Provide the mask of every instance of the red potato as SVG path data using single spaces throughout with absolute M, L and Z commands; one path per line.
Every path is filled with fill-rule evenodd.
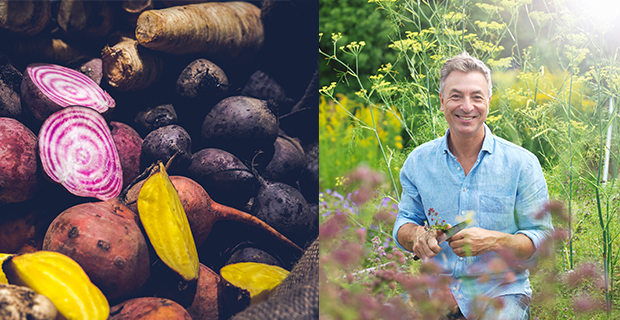
M 116 199 L 105 201 L 79 204 L 64 211 L 54 219 L 46 233 L 43 244 L 43 250 L 55 251 L 67 255 L 80 264 L 95 285 L 99 287 L 109 300 L 116 300 L 134 295 L 140 291 L 148 279 L 150 272 L 150 263 L 147 242 L 139 226 L 137 215 Z
M 37 161 L 37 138 L 32 131 L 16 119 L 0 117 L 0 205 L 4 203 L 11 203 L 24 201 L 33 197 L 38 187 L 37 170 L 38 166 Z

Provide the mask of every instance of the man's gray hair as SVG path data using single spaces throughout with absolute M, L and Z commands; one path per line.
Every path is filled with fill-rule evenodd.
M 443 94 L 446 79 L 452 71 L 460 71 L 466 73 L 470 72 L 475 71 L 481 72 L 487 80 L 488 86 L 489 98 L 492 94 L 492 89 L 491 70 L 480 60 L 471 56 L 466 52 L 464 52 L 452 58 L 447 60 L 442 67 L 440 73 L 440 93 Z

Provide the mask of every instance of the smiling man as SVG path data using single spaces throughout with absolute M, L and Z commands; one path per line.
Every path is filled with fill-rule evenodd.
M 394 238 L 400 248 L 413 252 L 424 261 L 435 263 L 440 269 L 440 275 L 450 277 L 450 285 L 430 293 L 449 298 L 452 305 L 444 319 L 529 319 L 531 296 L 528 267 L 535 263 L 543 246 L 550 238 L 553 229 L 550 216 L 544 209 L 548 201 L 548 191 L 542 170 L 537 158 L 527 150 L 493 135 L 484 122 L 487 118 L 492 91 L 491 72 L 482 61 L 463 53 L 446 61 L 440 75 L 440 106 L 450 127 L 444 136 L 421 145 L 411 152 L 401 170 L 400 177 L 403 190 L 398 215 L 394 228 Z M 476 212 L 469 227 L 457 233 L 446 242 L 438 243 L 437 238 L 441 232 L 425 228 L 435 213 L 452 226 L 463 220 L 467 211 Z

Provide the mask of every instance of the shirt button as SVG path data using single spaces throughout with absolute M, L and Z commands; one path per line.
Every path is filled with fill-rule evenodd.
M 457 287 L 455 286 L 451 288 L 453 289 L 451 290 L 457 291 Z
M 462 261 L 463 261 L 463 257 L 459 257 L 459 260 Z

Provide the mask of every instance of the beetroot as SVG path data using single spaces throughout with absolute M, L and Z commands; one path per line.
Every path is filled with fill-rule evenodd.
M 274 228 L 301 247 L 305 247 L 308 241 L 314 238 L 318 231 L 314 227 L 316 218 L 309 209 L 307 202 L 299 190 L 287 184 L 278 182 L 269 182 L 263 181 L 263 186 L 260 188 L 252 206 L 251 213 L 255 216 Z
M 219 148 L 230 152 L 241 159 L 252 160 L 259 151 L 271 150 L 278 134 L 278 121 L 275 115 L 270 109 L 266 101 L 242 96 L 233 96 L 224 99 L 214 106 L 205 118 L 202 127 L 202 135 L 207 147 Z
M 274 143 L 274 154 L 271 160 L 268 164 L 265 169 L 261 170 L 262 176 L 268 180 L 286 183 L 295 187 L 305 164 L 305 157 L 303 149 L 297 140 L 294 139 L 281 132 Z
M 193 320 L 189 314 L 180 304 L 168 299 L 157 297 L 140 297 L 124 301 L 110 308 L 110 315 L 108 320 Z
M 239 159 L 229 152 L 215 148 L 206 148 L 193 154 L 191 163 L 188 169 L 189 177 L 199 183 L 211 197 L 216 202 L 239 209 L 244 208 L 252 196 L 255 196 L 258 186 L 258 181 L 254 176 L 250 169 Z
M 20 202 L 32 198 L 38 187 L 37 172 L 37 138 L 32 131 L 20 122 L 14 119 L 1 117 L 0 123 L 0 204 L 7 203 Z
M 142 171 L 143 170 L 160 160 L 165 163 L 169 161 L 174 155 L 174 158 L 168 169 L 169 174 L 180 174 L 185 173 L 190 162 L 192 154 L 191 149 L 192 142 L 191 138 L 185 129 L 178 125 L 169 125 L 157 129 L 150 132 L 145 138 L 142 145 L 140 163 Z
M 28 65 L 24 73 L 21 88 L 21 95 L 22 101 L 35 119 L 42 121 L 55 112 L 69 106 L 78 105 L 91 108 L 102 114 L 106 114 L 115 107 L 115 102 L 108 93 L 104 91 L 91 79 L 78 71 L 65 67 L 52 64 L 36 63 Z
M 111 134 L 116 146 L 120 158 L 123 175 L 123 187 L 125 187 L 141 173 L 140 168 L 140 162 L 141 148 L 143 140 L 138 133 L 132 127 L 120 122 L 114 121 L 110 122 L 111 130 Z
M 50 179 L 61 184 L 71 193 L 83 197 L 94 197 L 101 200 L 106 200 L 117 197 L 120 193 L 122 186 L 122 168 L 118 153 L 109 128 L 102 115 L 90 108 L 75 106 L 65 108 L 53 114 L 42 124 L 39 135 L 39 153 L 43 169 Z
M 208 236 L 216 222 L 226 220 L 233 221 L 245 224 L 270 235 L 271 237 L 296 250 L 301 251 L 299 247 L 281 234 L 276 230 L 250 214 L 218 203 L 212 200 L 201 185 L 189 178 L 182 176 L 170 176 L 170 179 L 177 191 L 192 230 L 192 234 L 197 247 L 201 245 Z M 131 188 L 126 196 L 126 202 L 129 208 L 137 212 L 137 200 L 139 193 L 144 181 L 141 181 Z

